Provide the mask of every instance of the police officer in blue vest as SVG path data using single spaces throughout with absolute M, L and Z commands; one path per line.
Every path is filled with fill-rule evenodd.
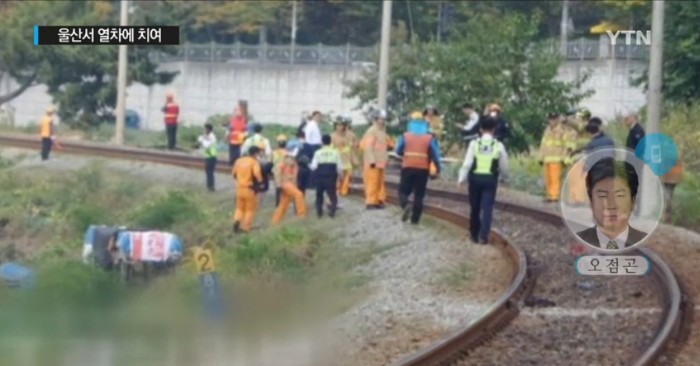
M 490 116 L 485 116 L 480 122 L 481 137 L 471 142 L 468 147 L 464 162 L 460 170 L 458 186 L 468 179 L 469 189 L 468 188 L 471 209 L 470 218 L 470 233 L 472 241 L 476 243 L 487 244 L 491 227 L 492 215 L 500 173 L 506 176 L 508 167 L 508 156 L 504 145 L 494 137 L 494 132 L 497 126 L 498 121 Z

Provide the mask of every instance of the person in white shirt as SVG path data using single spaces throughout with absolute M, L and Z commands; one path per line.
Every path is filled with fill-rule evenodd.
M 478 125 L 479 119 L 479 115 L 475 110 L 471 103 L 465 103 L 462 107 L 462 112 L 468 119 L 466 123 L 462 125 L 462 133 L 464 141 L 468 143 L 479 136 L 479 130 Z
M 310 163 L 314 155 L 322 146 L 322 136 L 320 128 L 321 114 L 319 111 L 314 111 L 311 116 L 311 117 L 304 127 L 304 131 L 305 141 L 302 147 L 300 154 L 306 157 Z M 315 183 L 314 176 L 312 174 L 306 188 L 315 188 Z
M 469 185 L 469 196 L 471 209 L 470 218 L 470 232 L 472 241 L 476 243 L 487 244 L 488 242 L 497 187 L 499 180 L 499 175 L 507 175 L 508 163 L 508 156 L 504 145 L 493 137 L 497 122 L 494 118 L 486 116 L 480 121 L 481 137 L 474 140 L 469 144 L 465 158 L 459 174 L 458 187 L 468 179 Z
M 206 183 L 208 190 L 213 192 L 215 188 L 214 174 L 217 163 L 218 148 L 216 136 L 213 131 L 213 126 L 210 124 L 205 124 L 204 129 L 204 134 L 198 137 L 198 146 L 204 151 L 205 157 L 205 161 Z
M 317 146 L 316 150 L 320 148 L 322 144 L 322 136 L 320 128 L 321 117 L 321 113 L 318 111 L 314 111 L 310 120 L 306 124 L 304 128 L 305 139 L 307 145 Z

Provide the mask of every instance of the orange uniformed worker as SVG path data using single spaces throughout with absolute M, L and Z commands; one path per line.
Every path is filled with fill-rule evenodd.
M 288 152 L 282 161 L 277 164 L 274 169 L 275 184 L 280 189 L 281 195 L 279 204 L 274 212 L 271 223 L 273 225 L 278 224 L 286 214 L 289 204 L 293 201 L 296 208 L 297 217 L 303 217 L 306 213 L 306 208 L 303 194 L 297 187 L 297 183 L 298 167 L 295 156 L 292 152 Z
M 682 181 L 683 177 L 684 169 L 679 156 L 674 167 L 661 177 L 664 186 L 665 202 L 666 200 L 665 210 L 663 217 L 664 221 L 666 222 L 670 221 L 673 210 L 673 196 L 676 185 Z
M 287 137 L 283 134 L 279 134 L 276 139 L 278 144 L 278 148 L 272 151 L 272 163 L 273 169 L 272 176 L 275 177 L 275 167 L 283 161 L 288 152 L 286 147 L 288 142 Z M 278 184 L 276 187 L 276 197 L 275 202 L 276 208 L 279 204 L 281 195 L 281 188 Z
M 263 179 L 261 166 L 257 158 L 261 151 L 257 146 L 251 146 L 248 150 L 247 155 L 237 159 L 233 167 L 232 172 L 233 176 L 236 181 L 236 205 L 233 221 L 233 231 L 237 233 L 240 232 L 248 232 L 252 227 L 258 206 L 256 192 Z
M 352 174 L 353 162 L 352 156 L 354 147 L 356 144 L 354 134 L 349 129 L 350 122 L 349 117 L 341 117 L 336 123 L 336 131 L 331 135 L 332 139 L 332 145 L 340 154 L 343 164 L 342 169 L 342 173 L 338 181 L 338 194 L 341 196 L 346 196 L 349 194 L 350 184 Z
M 179 105 L 175 102 L 174 98 L 174 94 L 171 90 L 166 93 L 166 103 L 162 109 L 165 116 L 164 117 L 167 139 L 167 146 L 169 150 L 173 150 L 176 145 L 177 129 L 177 125 L 179 114 Z
M 363 138 L 362 144 L 364 168 L 363 171 L 367 209 L 380 209 L 385 207 L 386 195 L 385 181 L 384 180 L 385 170 L 388 160 L 388 138 L 385 129 L 387 114 L 385 110 L 379 110 L 373 115 L 374 123 L 366 132 Z
M 41 160 L 48 160 L 49 156 L 52 146 L 55 140 L 55 127 L 54 123 L 55 107 L 51 106 L 46 109 L 46 113 L 42 118 L 40 124 L 41 150 Z

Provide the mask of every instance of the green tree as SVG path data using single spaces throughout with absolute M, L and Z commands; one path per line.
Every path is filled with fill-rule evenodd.
M 116 101 L 117 46 L 88 46 L 84 45 L 34 46 L 27 32 L 36 24 L 45 25 L 108 25 L 118 23 L 118 14 L 112 2 L 106 1 L 80 2 L 68 1 L 16 1 L 5 3 L 5 16 L 0 21 L 0 26 L 4 31 L 0 36 L 0 42 L 3 46 L 3 51 L 0 55 L 0 66 L 4 72 L 19 79 L 22 86 L 29 81 L 46 85 L 55 102 L 60 105 L 59 115 L 67 124 L 82 127 L 95 126 L 104 121 L 113 119 L 113 111 Z M 129 82 L 136 81 L 146 85 L 170 82 L 176 74 L 156 71 L 157 65 L 150 62 L 148 55 L 155 50 L 170 52 L 174 51 L 173 47 L 129 46 Z M 161 21 L 157 17 L 153 17 L 153 21 Z M 144 13 L 144 19 L 148 20 L 148 15 Z
M 663 88 L 664 98 L 668 101 L 689 104 L 700 99 L 700 37 L 698 37 L 697 26 L 700 22 L 700 3 L 693 1 L 666 1 L 664 29 L 663 80 Z M 648 87 L 648 68 L 636 81 L 636 85 L 642 85 L 647 91 Z
M 521 15 L 507 15 L 482 14 L 469 20 L 462 29 L 457 30 L 448 43 L 418 42 L 410 46 L 399 47 L 392 53 L 388 104 L 390 109 L 400 115 L 414 109 L 422 109 L 427 104 L 436 105 L 445 116 L 448 144 L 459 141 L 458 125 L 464 121 L 460 108 L 462 103 L 470 101 L 479 106 L 498 101 L 503 107 L 505 117 L 510 121 L 513 128 L 513 137 L 508 147 L 519 152 L 540 140 L 545 124 L 547 112 L 555 110 L 561 111 L 574 105 L 591 92 L 578 92 L 586 77 L 569 83 L 556 80 L 558 69 L 562 61 L 556 49 L 549 44 L 536 42 L 540 19 Z M 376 68 L 367 71 L 362 79 L 349 85 L 347 96 L 358 98 L 361 105 L 376 101 Z M 498 21 L 500 27 L 488 27 Z
M 289 38 L 292 7 L 292 2 L 288 0 L 260 1 L 228 0 L 230 1 L 214 1 L 202 2 L 197 9 L 196 21 L 194 25 L 196 29 L 214 29 L 217 33 L 229 35 L 250 34 L 257 34 L 263 31 L 265 40 L 274 43 L 284 37 Z M 298 10 L 301 14 L 301 0 Z

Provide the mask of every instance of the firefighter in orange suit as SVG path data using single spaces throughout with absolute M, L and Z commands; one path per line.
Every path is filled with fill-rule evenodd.
M 569 143 L 570 139 L 567 139 L 568 131 L 562 123 L 560 114 L 556 113 L 550 113 L 548 117 L 548 125 L 545 130 L 542 137 L 539 151 L 539 163 L 545 168 L 543 169 L 546 195 L 545 202 L 556 202 L 560 200 L 561 183 L 561 179 L 564 168 L 565 161 L 574 149 L 574 146 Z
M 380 110 L 374 113 L 374 123 L 366 132 L 363 138 L 362 144 L 364 168 L 363 173 L 367 209 L 381 209 L 385 207 L 386 193 L 384 178 L 385 169 L 388 161 L 388 137 L 385 130 L 385 126 L 387 115 L 385 110 Z
M 341 196 L 347 196 L 349 193 L 350 184 L 352 173 L 352 160 L 353 148 L 356 144 L 354 134 L 349 129 L 349 117 L 341 117 L 339 121 L 336 122 L 335 126 L 336 130 L 332 135 L 332 145 L 340 154 L 343 164 L 342 169 L 342 173 L 338 181 L 338 194 Z
M 666 202 L 665 211 L 663 215 L 663 221 L 668 222 L 672 219 L 673 207 L 673 196 L 676 185 L 682 181 L 684 170 L 680 157 L 679 157 L 674 167 L 670 169 L 667 173 L 661 176 L 661 180 L 664 186 L 665 202 Z
M 282 220 L 285 215 L 289 205 L 293 201 L 296 208 L 297 217 L 303 217 L 306 213 L 306 208 L 303 194 L 297 187 L 297 183 L 298 167 L 295 156 L 291 152 L 287 152 L 283 160 L 275 165 L 274 172 L 275 183 L 281 193 L 281 198 L 272 218 L 271 224 L 276 225 Z
M 49 156 L 52 146 L 55 140 L 55 127 L 54 122 L 55 108 L 51 106 L 47 108 L 45 115 L 42 118 L 40 125 L 41 149 L 41 160 L 47 160 Z
M 164 119 L 166 131 L 167 139 L 167 146 L 169 150 L 173 150 L 176 145 L 177 129 L 177 125 L 179 114 L 179 105 L 175 102 L 174 97 L 174 93 L 170 90 L 166 95 L 166 103 L 162 110 L 165 115 Z
M 256 194 L 263 179 L 261 166 L 257 159 L 261 152 L 260 148 L 256 146 L 251 146 L 246 155 L 236 160 L 232 170 L 233 177 L 236 181 L 236 206 L 233 221 L 233 231 L 237 233 L 240 232 L 249 232 L 254 221 L 258 205 Z
M 435 178 L 439 173 L 441 168 L 439 143 L 436 136 L 430 133 L 429 123 L 420 112 L 413 112 L 409 121 L 406 132 L 401 136 L 396 147 L 396 154 L 402 157 L 399 191 L 399 203 L 403 210 L 402 221 L 408 221 L 410 216 L 411 224 L 418 224 L 422 213 L 425 194 L 429 177 Z M 408 197 L 413 193 L 414 197 L 412 208 L 408 206 Z M 435 167 L 435 174 L 431 174 L 431 165 Z
M 277 181 L 275 174 L 276 168 L 285 158 L 288 152 L 286 147 L 288 142 L 287 137 L 283 134 L 279 134 L 276 139 L 278 145 L 277 149 L 273 150 L 272 155 L 273 172 L 272 173 L 274 179 L 276 183 Z M 276 185 L 276 198 L 275 202 L 276 208 L 279 204 L 281 195 L 281 186 Z

